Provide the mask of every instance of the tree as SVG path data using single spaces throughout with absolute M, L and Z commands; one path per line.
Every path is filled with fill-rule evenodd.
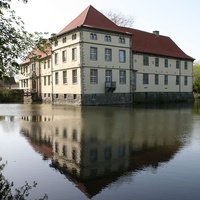
M 15 189 L 15 193 L 13 195 L 12 189 L 14 185 L 14 184 L 12 181 L 11 183 L 3 176 L 2 172 L 5 166 L 5 164 L 0 164 L 0 199 L 3 200 L 25 200 L 27 199 L 29 195 L 29 191 L 33 188 L 36 187 L 37 183 L 35 182 L 34 181 L 32 186 L 26 182 L 25 183 L 23 186 Z M 48 199 L 48 197 L 45 193 L 44 197 L 39 199 L 40 200 L 44 200 Z M 1 156 L 0 159 L 1 161 Z
M 196 62 L 195 64 L 194 62 L 193 71 L 193 91 L 197 93 L 200 93 L 200 63 Z
M 133 16 L 129 15 L 125 15 L 118 11 L 110 10 L 103 12 L 105 15 L 106 16 L 117 25 L 119 26 L 128 27 L 132 27 L 134 22 L 134 20 Z
M 5 75 L 9 76 L 16 73 L 19 67 L 19 63 L 20 61 L 25 59 L 26 57 L 36 45 L 38 49 L 44 49 L 44 45 L 47 42 L 43 40 L 45 34 L 48 34 L 46 33 L 39 33 L 37 32 L 33 33 L 29 33 L 25 30 L 24 23 L 20 17 L 16 16 L 16 15 L 15 11 L 11 9 L 10 4 L 11 0 L 0 0 L 0 56 L 0 79 L 2 79 Z M 24 3 L 26 3 L 29 1 L 27 0 L 20 0 Z

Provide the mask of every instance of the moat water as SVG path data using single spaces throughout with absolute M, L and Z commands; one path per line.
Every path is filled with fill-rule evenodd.
M 0 104 L 0 151 L 1 163 L 7 163 L 2 174 L 10 181 L 14 182 L 14 188 L 22 186 L 26 181 L 30 184 L 37 181 L 37 187 L 31 189 L 29 199 L 38 199 L 47 194 L 49 200 L 84 200 L 88 199 L 99 200 L 134 200 L 200 200 L 200 103 L 183 104 L 155 106 L 119 107 L 82 107 L 60 106 L 41 104 Z

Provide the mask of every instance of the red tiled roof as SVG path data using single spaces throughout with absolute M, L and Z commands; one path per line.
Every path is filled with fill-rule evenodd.
M 36 56 L 40 59 L 42 59 L 46 57 L 51 55 L 51 51 L 50 47 L 47 47 L 47 48 L 44 52 L 38 49 L 39 48 L 34 48 L 32 51 L 27 57 L 20 65 L 26 64 L 30 62 L 30 59 L 36 57 Z
M 172 39 L 166 36 L 158 35 L 157 35 L 153 33 L 149 33 L 144 31 L 128 28 L 123 27 L 121 28 L 125 31 L 127 31 L 133 34 L 132 43 L 132 48 L 133 52 L 145 53 L 152 54 L 167 56 L 176 58 L 193 60 L 195 59 L 191 57 L 186 54 L 175 44 Z
M 90 5 L 77 17 L 62 30 L 57 34 L 60 35 L 64 33 L 74 29 L 78 27 L 83 26 L 88 27 L 95 28 L 112 31 L 125 33 L 121 28 L 114 23 L 101 13 L 94 8 L 94 7 Z
M 159 35 L 160 36 L 156 36 L 155 34 L 142 31 L 134 29 L 123 27 L 118 26 L 101 13 L 95 9 L 95 8 L 90 5 L 76 18 L 70 23 L 62 30 L 57 34 L 60 35 L 67 32 L 77 28 L 78 27 L 82 26 L 101 29 L 111 31 L 120 32 L 126 34 L 133 34 L 132 45 L 132 51 L 141 53 L 154 54 L 164 56 L 172 57 L 182 59 L 186 59 L 193 60 L 195 59 L 187 55 L 168 37 Z

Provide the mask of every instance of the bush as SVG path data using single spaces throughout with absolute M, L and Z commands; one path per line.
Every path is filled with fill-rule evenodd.
M 23 90 L 18 90 L 14 89 L 16 90 L 10 89 L 0 89 L 0 102 L 3 103 L 19 102 L 23 102 Z

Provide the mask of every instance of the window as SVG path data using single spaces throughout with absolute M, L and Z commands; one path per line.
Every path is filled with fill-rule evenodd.
M 94 47 L 90 47 L 90 60 L 94 60 L 93 61 L 97 60 L 97 48 Z
M 98 157 L 98 153 L 97 149 L 91 149 L 90 152 L 90 161 L 93 162 L 97 161 Z
M 168 85 L 168 75 L 164 75 L 164 85 Z
M 176 68 L 179 69 L 180 67 L 180 61 L 177 60 L 176 63 Z
M 97 69 L 90 69 L 90 83 L 93 84 L 97 84 L 98 82 L 98 73 Z
M 184 69 L 187 70 L 188 68 L 188 62 L 186 60 L 184 63 Z
M 46 76 L 44 76 L 44 86 L 46 86 Z
M 157 74 L 155 74 L 155 85 L 158 85 L 159 83 L 159 75 Z
M 28 79 L 26 79 L 26 87 L 28 87 Z
M 56 72 L 55 75 L 55 84 L 58 84 L 59 82 L 58 72 Z
M 143 65 L 145 66 L 149 66 L 149 57 L 144 55 L 143 58 Z
M 155 58 L 155 66 L 158 67 L 159 67 L 159 58 Z
M 77 49 L 76 48 L 72 48 L 72 60 L 77 60 Z
M 50 97 L 50 93 L 48 93 L 48 97 Z
M 59 135 L 59 130 L 56 126 L 55 133 L 57 135 Z
M 50 85 L 50 74 L 48 77 L 48 85 Z
M 56 94 L 56 98 L 58 98 L 58 94 Z
M 188 85 L 188 77 L 186 75 L 184 78 L 184 85 Z
M 67 82 L 67 71 L 63 71 L 63 84 L 66 84 Z
M 66 43 L 66 37 L 63 37 L 62 40 L 63 43 Z
M 63 138 L 67 138 L 67 129 L 65 127 L 63 130 Z
M 97 34 L 95 33 L 91 33 L 90 35 L 90 39 L 93 40 L 97 40 Z
M 72 151 L 72 158 L 75 162 L 77 159 L 77 150 L 74 148 Z
M 165 68 L 168 68 L 168 59 L 165 59 Z
M 119 50 L 119 62 L 123 62 L 124 63 L 126 59 L 126 57 L 125 50 Z
M 72 40 L 75 40 L 76 38 L 76 34 L 73 34 L 72 36 Z
M 73 141 L 77 141 L 77 130 L 75 129 L 73 129 L 72 136 Z
M 118 148 L 118 157 L 124 157 L 125 155 L 125 145 L 120 145 Z
M 176 76 L 176 85 L 179 85 L 180 83 L 180 77 L 178 76 Z
M 66 62 L 67 58 L 67 53 L 65 49 L 63 52 L 62 50 L 62 61 L 65 62 Z
M 119 37 L 119 43 L 124 44 L 125 44 L 125 38 L 123 37 Z
M 112 70 L 106 70 L 106 75 L 105 73 L 106 77 L 105 75 L 105 81 L 108 82 L 112 82 Z
M 63 156 L 65 156 L 65 158 L 67 154 L 67 150 L 65 145 L 63 145 L 63 150 L 62 148 L 63 153 Z
M 64 94 L 64 99 L 67 99 L 67 94 Z
M 55 151 L 57 154 L 59 149 L 58 142 L 55 142 Z
M 111 147 L 105 147 L 104 152 L 104 159 L 106 160 L 110 160 L 112 156 L 112 152 Z
M 55 63 L 56 64 L 58 64 L 58 53 L 55 53 L 54 57 Z
M 105 51 L 105 61 L 112 61 L 112 49 L 110 49 L 106 48 Z
M 120 70 L 119 73 L 119 83 L 122 84 L 126 84 L 126 71 L 124 70 Z
M 32 71 L 35 71 L 36 69 L 36 64 L 34 62 L 32 65 Z
M 46 69 L 46 61 L 44 61 L 44 69 Z
M 72 81 L 73 83 L 77 83 L 77 70 L 72 70 Z
M 73 99 L 77 99 L 77 94 L 73 94 Z
M 107 35 L 106 34 L 104 40 L 107 42 L 111 42 L 111 36 Z
M 48 68 L 50 68 L 50 60 L 48 60 Z
M 143 74 L 143 84 L 149 84 L 149 74 Z

